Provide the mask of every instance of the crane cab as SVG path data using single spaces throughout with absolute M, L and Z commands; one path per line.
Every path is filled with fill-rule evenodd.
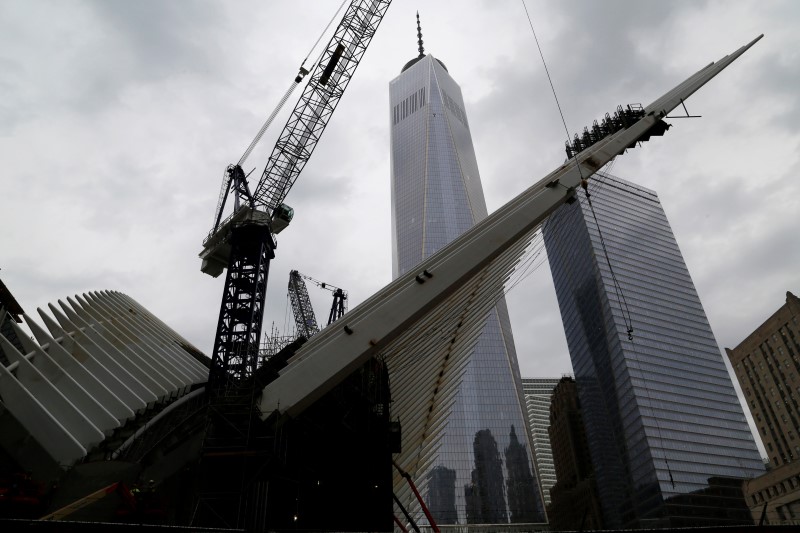
M 294 215 L 294 209 L 285 204 L 280 204 L 272 211 L 271 229 L 274 234 L 278 234 L 289 225 Z

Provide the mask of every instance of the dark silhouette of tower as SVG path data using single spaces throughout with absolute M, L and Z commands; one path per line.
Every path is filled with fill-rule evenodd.
M 551 502 L 547 509 L 551 528 L 556 531 L 565 530 L 599 529 L 603 528 L 602 515 L 595 483 L 595 479 L 575 380 L 569 377 L 565 377 L 560 380 L 553 393 L 550 409 L 550 421 L 549 432 L 557 482 L 551 489 Z
M 509 444 L 505 449 L 506 468 L 507 472 L 506 483 L 510 523 L 531 523 L 536 521 L 537 515 L 535 505 L 536 495 L 533 489 L 535 484 L 530 466 L 530 461 L 527 449 L 518 439 L 514 425 L 511 425 Z
M 456 472 L 452 469 L 440 465 L 433 468 L 428 475 L 428 492 L 427 503 L 428 507 L 438 524 L 456 524 L 458 517 L 455 504 L 456 494 Z
M 504 481 L 502 469 L 502 461 L 497 444 L 489 429 L 477 431 L 473 442 L 474 458 L 474 466 L 471 477 L 471 484 L 465 486 L 465 498 L 467 505 L 467 518 L 469 523 L 495 524 L 508 522 L 504 489 Z

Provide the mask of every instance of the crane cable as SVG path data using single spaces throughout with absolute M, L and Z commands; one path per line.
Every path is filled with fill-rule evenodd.
M 601 245 L 611 274 L 616 294 L 623 309 L 623 317 L 629 340 L 632 340 L 633 332 L 632 322 L 630 318 L 630 313 L 619 283 L 614 272 L 600 228 L 590 196 L 588 189 L 588 181 L 583 175 L 581 167 L 577 160 L 577 156 L 574 156 L 575 164 L 581 178 L 581 185 L 585 192 L 586 197 L 600 236 Z M 548 68 L 529 13 L 525 4 L 524 0 L 521 0 L 524 9 L 542 61 L 557 107 L 559 111 L 568 141 L 570 138 L 570 133 L 566 123 L 564 115 Z
M 527 249 L 515 268 L 504 288 L 504 294 L 508 294 L 541 266 L 546 261 L 545 248 L 542 230 L 541 228 L 535 232 Z M 589 186 L 593 194 L 599 191 L 605 183 L 604 179 L 592 181 Z M 597 173 L 601 177 L 605 174 L 609 173 L 616 159 L 612 159 L 611 162 L 604 166 L 604 170 Z M 563 212 L 559 210 L 550 216 L 546 222 L 548 224 L 554 224 L 555 222 Z M 534 262 L 541 256 L 543 258 L 537 263 Z
M 324 35 L 327 31 L 340 12 L 347 0 L 343 0 L 339 7 L 320 35 L 307 54 L 301 65 L 302 68 L 308 59 L 313 51 L 319 43 Z M 319 57 L 317 61 L 319 61 Z
M 652 399 L 647 382 L 636 354 L 636 347 L 634 341 L 632 323 L 629 310 L 620 285 L 614 272 L 591 199 L 588 188 L 588 180 L 584 177 L 576 154 L 574 158 L 581 180 L 581 185 L 585 192 L 586 199 L 594 218 L 607 264 L 609 268 L 627 332 L 628 339 L 633 348 L 633 359 L 639 367 L 640 374 L 646 393 L 652 414 Z M 564 126 L 568 142 L 570 135 L 563 112 L 557 97 L 556 91 L 540 45 L 533 26 L 531 18 L 524 0 L 521 0 L 524 9 L 538 49 L 548 79 Z M 663 438 L 658 417 L 653 415 L 662 449 L 663 458 L 673 490 L 676 486 L 663 444 Z
M 526 6 L 524 0 L 521 0 L 524 9 L 538 49 L 553 95 L 562 120 L 568 141 L 570 138 L 570 133 L 566 123 L 565 118 L 556 93 L 553 82 L 551 77 L 540 45 L 533 26 L 532 21 Z M 577 157 L 576 159 L 576 164 L 582 179 L 583 177 L 582 172 L 580 167 L 577 163 Z
M 277 115 L 281 110 L 291 95 L 303 79 L 298 75 L 287 90 L 275 108 L 269 116 L 239 160 L 237 165 L 241 166 L 250 154 L 262 137 Z
M 615 274 L 611 264 L 610 258 L 595 210 L 587 186 L 584 185 L 585 195 L 597 229 L 604 256 L 608 265 L 617 299 L 620 304 L 621 313 L 629 341 L 633 341 L 633 330 L 631 317 L 629 308 L 620 284 Z
M 266 120 L 239 160 L 237 165 L 242 166 L 269 127 L 294 91 L 300 84 L 309 70 L 305 69 L 304 65 L 341 11 L 347 0 L 343 0 L 339 7 L 321 33 L 303 60 L 300 67 L 299 72 L 272 112 Z M 320 61 L 325 51 L 323 48 L 314 64 L 315 65 Z

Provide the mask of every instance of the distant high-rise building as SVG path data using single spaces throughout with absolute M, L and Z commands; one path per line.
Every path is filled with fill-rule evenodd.
M 786 303 L 735 348 L 726 350 L 769 457 L 771 469 L 768 473 L 745 484 L 745 495 L 753 517 L 758 520 L 766 507 L 765 518 L 769 524 L 800 524 L 800 299 L 791 292 L 786 293 Z
M 550 494 L 549 489 L 555 484 L 557 479 L 554 467 L 550 439 L 548 434 L 551 398 L 555 387 L 559 384 L 560 378 L 523 378 L 522 382 L 527 411 L 536 468 L 543 494 L 545 505 L 550 505 Z
M 579 401 L 575 380 L 569 377 L 565 377 L 560 380 L 552 394 L 551 403 L 549 407 L 549 423 L 548 432 L 552 448 L 553 464 L 558 480 L 550 490 L 551 502 L 548 506 L 547 511 L 551 528 L 556 531 L 565 530 L 598 530 L 603 528 L 601 505 L 598 498 L 591 458 Z
M 685 507 L 664 505 L 669 498 L 705 490 L 711 477 L 749 478 L 763 474 L 763 466 L 717 344 L 656 192 L 609 175 L 598 175 L 590 182 L 591 206 L 582 193 L 574 204 L 562 206 L 548 219 L 543 232 L 579 394 L 606 528 L 687 523 L 669 513 L 682 512 Z M 694 508 L 699 523 L 709 524 L 701 515 L 715 515 L 716 509 Z
M 428 481 L 428 494 L 436 503 L 430 508 L 435 518 L 442 523 L 544 521 L 544 510 L 532 460 L 517 359 L 505 300 L 501 298 L 489 312 L 480 330 L 463 333 L 474 338 L 474 347 L 464 368 L 447 368 L 448 374 L 440 376 L 443 381 L 461 380 L 447 423 L 433 429 L 420 448 L 423 455 L 416 464 L 429 465 L 419 478 Z M 469 126 L 460 88 L 450 76 L 444 64 L 422 50 L 420 35 L 420 54 L 403 67 L 401 74 L 390 83 L 391 174 L 393 251 L 393 273 L 395 277 L 405 273 L 487 216 L 487 212 Z M 520 483 L 530 483 L 524 491 L 530 497 L 518 498 L 523 490 Z M 443 494 L 445 489 L 454 490 L 454 494 Z M 451 472 L 455 473 L 455 483 L 451 483 Z

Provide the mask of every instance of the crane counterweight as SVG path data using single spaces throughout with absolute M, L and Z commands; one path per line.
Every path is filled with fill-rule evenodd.
M 263 211 L 244 206 L 233 213 L 233 215 L 221 223 L 218 229 L 203 242 L 203 249 L 199 255 L 202 260 L 201 271 L 213 277 L 218 277 L 229 264 L 231 252 L 231 238 L 233 230 L 241 226 L 263 226 L 263 231 L 269 234 L 272 224 L 270 215 Z M 272 243 L 272 248 L 276 247 L 274 241 L 270 236 Z

